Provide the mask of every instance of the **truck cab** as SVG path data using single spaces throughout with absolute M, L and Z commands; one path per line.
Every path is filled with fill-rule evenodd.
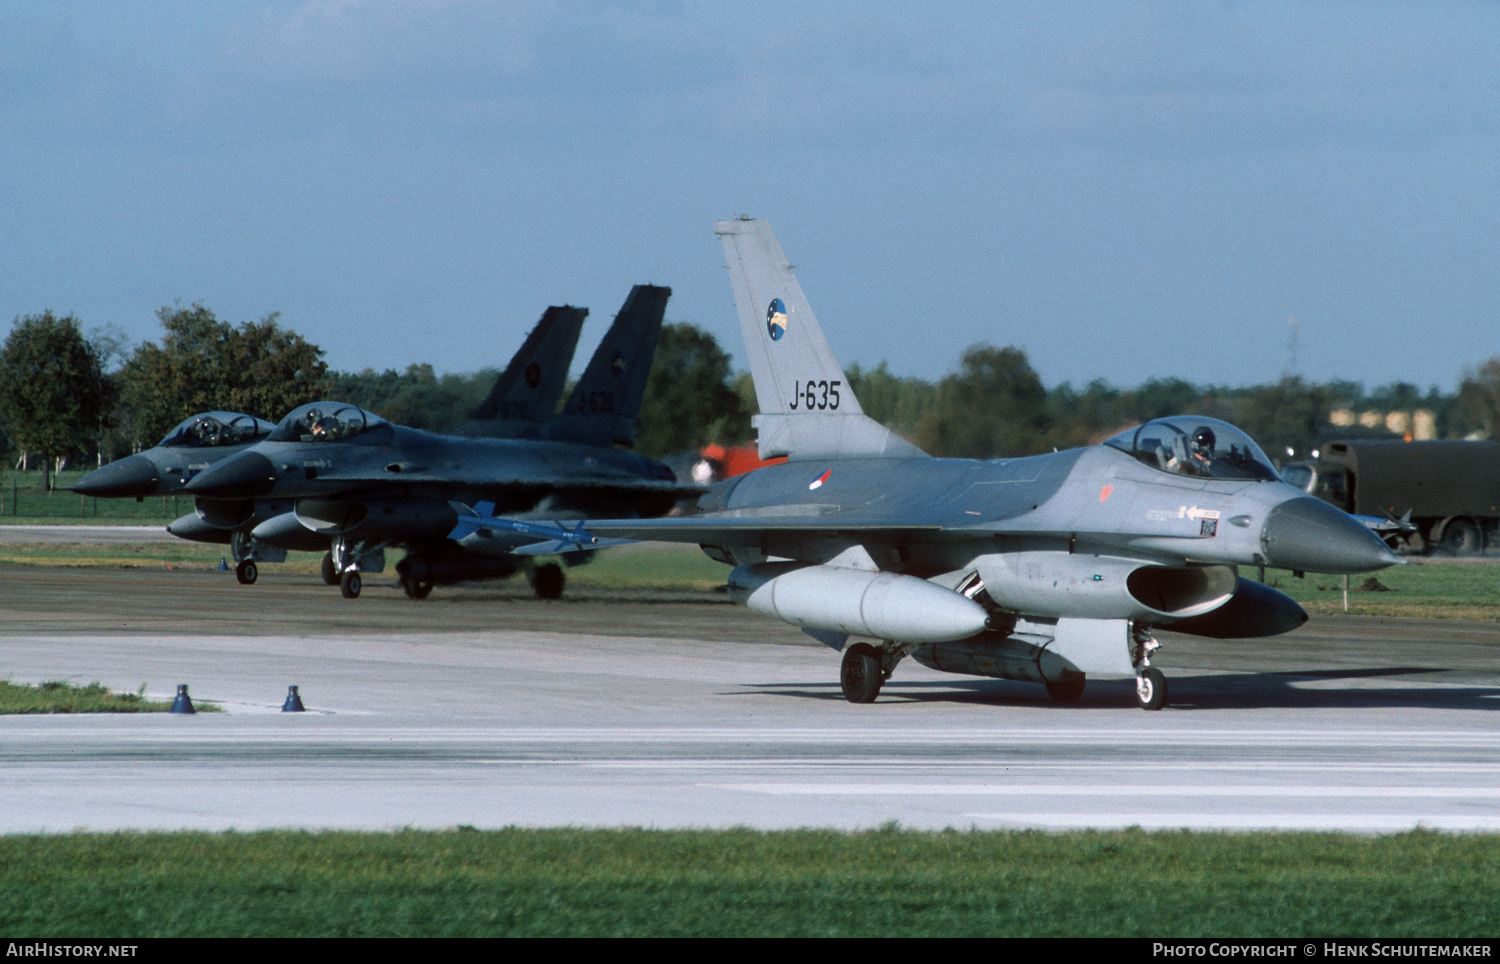
M 1289 464 L 1280 472 L 1284 481 L 1347 512 L 1353 510 L 1353 481 L 1350 471 L 1340 464 L 1304 461 Z
M 1411 524 L 1399 535 L 1406 550 L 1419 553 L 1437 551 L 1456 556 L 1481 555 L 1488 546 L 1500 546 L 1500 444 L 1492 441 L 1418 441 L 1351 439 L 1324 443 L 1318 460 L 1291 463 L 1280 472 L 1286 482 L 1349 513 L 1379 519 L 1402 520 Z

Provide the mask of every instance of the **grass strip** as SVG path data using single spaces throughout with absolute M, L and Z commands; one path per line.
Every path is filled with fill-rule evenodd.
M 569 585 L 611 589 L 644 588 L 710 591 L 725 584 L 730 567 L 711 560 L 694 545 L 643 544 L 601 551 L 591 563 L 566 570 Z M 228 560 L 228 547 L 182 542 L 145 542 L 134 544 L 0 543 L 0 566 L 49 566 L 207 570 L 218 569 L 221 559 Z M 320 572 L 322 554 L 290 552 L 285 562 L 260 564 L 262 578 L 279 573 L 315 574 Z M 388 578 L 394 583 L 393 564 L 402 554 L 398 549 L 388 555 L 386 574 L 369 576 L 374 580 Z
M 1500 621 L 1500 564 L 1493 561 L 1459 563 L 1412 560 L 1410 564 L 1350 577 L 1349 615 Z M 648 543 L 599 551 L 588 565 L 568 569 L 569 585 L 607 589 L 656 588 L 683 591 L 711 591 L 724 585 L 730 567 L 709 559 L 697 546 Z M 228 555 L 228 547 L 182 542 L 145 542 L 137 544 L 62 544 L 0 543 L 0 565 L 215 569 Z M 1285 570 L 1267 570 L 1266 583 L 1293 597 L 1312 614 L 1343 614 L 1342 576 L 1311 574 L 1299 579 Z M 285 562 L 261 564 L 262 577 L 287 572 L 315 575 L 320 570 L 321 554 L 291 552 Z M 1243 578 L 1258 578 L 1255 567 L 1239 567 Z M 390 569 L 401 552 L 395 549 L 389 557 L 387 575 L 395 581 Z
M 93 713 L 119 713 L 164 712 L 170 709 L 171 702 L 151 701 L 144 699 L 144 684 L 140 693 L 119 693 L 110 691 L 97 681 L 80 687 L 63 681 L 48 681 L 35 686 L 14 683 L 0 680 L 0 714 Z M 199 708 L 217 710 L 217 707 L 204 706 Z
M 1500 621 L 1500 564 L 1489 562 L 1456 563 L 1413 560 L 1405 565 L 1392 567 L 1373 573 L 1349 576 L 1348 613 L 1352 615 Z M 1267 570 L 1266 583 L 1297 600 L 1310 614 L 1344 614 L 1342 576 L 1309 573 L 1299 579 L 1287 571 Z M 1252 567 L 1240 567 L 1241 577 L 1255 579 L 1259 573 Z
M 785 831 L 524 830 L 373 833 L 122 834 L 0 837 L 0 934 L 11 937 L 135 936 L 1083 936 L 1202 937 L 1339 935 L 1343 937 L 1491 937 L 1500 926 L 1500 837 L 1421 832 L 1375 837 L 1329 834 L 1226 834 L 1178 832 L 917 832 L 889 827 L 871 832 Z

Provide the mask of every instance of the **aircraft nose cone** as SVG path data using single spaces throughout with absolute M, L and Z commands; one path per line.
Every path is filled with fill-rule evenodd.
M 251 498 L 270 494 L 277 478 L 273 464 L 265 456 L 255 452 L 242 452 L 204 470 L 187 483 L 186 491 L 196 496 L 212 498 Z
M 74 491 L 86 496 L 105 497 L 132 497 L 152 495 L 156 493 L 159 482 L 159 476 L 155 464 L 141 455 L 133 455 L 110 463 L 84 476 L 70 487 Z
M 1301 496 L 1282 503 L 1271 509 L 1262 530 L 1261 541 L 1268 564 L 1281 568 L 1324 573 L 1355 573 L 1384 568 L 1400 561 L 1383 542 L 1368 529 L 1346 513 L 1311 496 Z

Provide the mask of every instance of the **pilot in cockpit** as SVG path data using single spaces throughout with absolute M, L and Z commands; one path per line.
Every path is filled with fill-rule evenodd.
M 1206 426 L 1200 426 L 1195 432 L 1191 440 L 1189 453 L 1191 461 L 1190 465 L 1194 474 L 1206 476 L 1210 475 L 1210 466 L 1213 460 L 1216 441 L 1216 436 L 1212 429 Z
M 1201 426 L 1186 440 L 1180 435 L 1174 440 L 1165 466 L 1167 470 L 1182 475 L 1207 477 L 1211 475 L 1210 467 L 1214 456 L 1216 437 L 1212 429 L 1207 426 Z
M 329 420 L 324 417 L 319 409 L 314 408 L 308 411 L 304 419 L 310 435 L 314 440 L 321 440 L 329 435 Z

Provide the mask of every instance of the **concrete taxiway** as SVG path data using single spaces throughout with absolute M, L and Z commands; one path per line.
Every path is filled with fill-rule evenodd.
M 1134 709 L 1127 681 L 1092 681 L 1079 704 L 1053 705 L 1038 686 L 939 674 L 905 661 L 874 705 L 851 706 L 838 695 L 838 656 L 782 624 L 750 614 L 711 594 L 571 592 L 551 604 L 529 599 L 523 585 L 445 591 L 418 604 L 372 576 L 361 599 L 345 600 L 314 578 L 264 571 L 257 586 L 237 586 L 231 574 L 176 571 L 12 568 L 0 570 L 0 676 L 24 683 L 59 678 L 169 696 L 178 682 L 227 711 L 210 715 L 0 717 L 0 832 L 179 828 L 540 826 L 873 827 L 892 820 L 911 827 L 1152 827 L 1398 830 L 1419 826 L 1456 830 L 1500 830 L 1500 625 L 1320 617 L 1290 636 L 1257 642 L 1164 638 L 1172 705 L 1158 714 Z M 308 713 L 279 713 L 288 685 L 299 685 Z

